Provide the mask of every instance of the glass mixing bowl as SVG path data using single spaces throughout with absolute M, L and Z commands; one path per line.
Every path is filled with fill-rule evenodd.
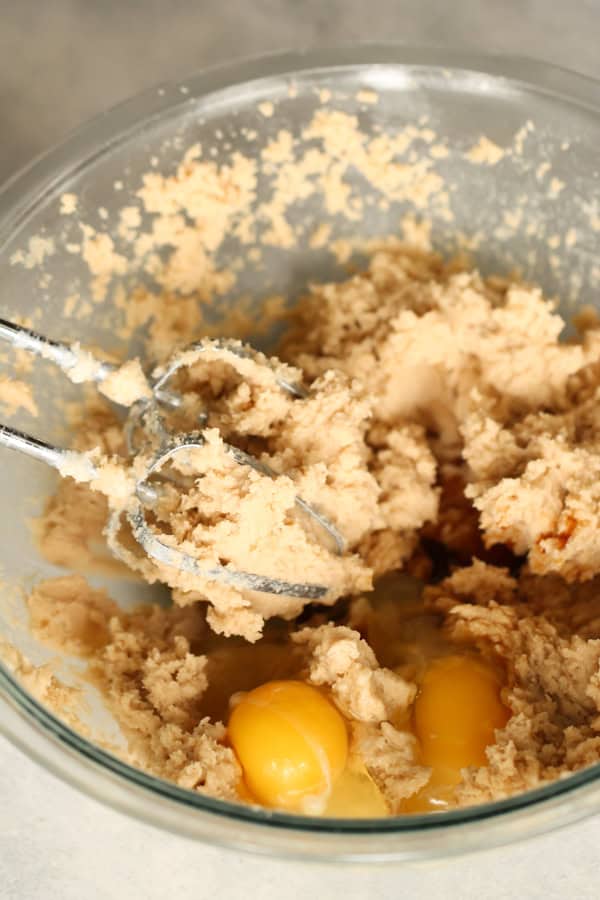
M 52 336 L 126 350 L 115 338 L 115 319 L 108 307 L 89 317 L 64 316 L 64 300 L 72 291 L 86 292 L 89 274 L 70 246 L 77 225 L 61 213 L 59 198 L 66 191 L 79 195 L 79 217 L 118 238 L 118 210 L 134 201 L 142 173 L 155 168 L 172 172 L 187 146 L 198 143 L 218 161 L 237 149 L 247 154 L 285 128 L 299 134 L 320 103 L 355 114 L 365 135 L 396 131 L 415 124 L 436 133 L 435 141 L 444 145 L 433 167 L 443 180 L 448 201 L 437 205 L 417 196 L 389 204 L 374 201 L 377 191 L 357 173 L 346 173 L 353 191 L 365 201 L 360 217 L 350 220 L 327 209 L 314 195 L 290 213 L 297 223 L 332 225 L 331 240 L 397 233 L 401 218 L 417 204 L 417 215 L 430 218 L 432 243 L 446 253 L 469 248 L 482 270 L 506 272 L 515 267 L 561 299 L 567 316 L 577 305 L 596 302 L 599 270 L 595 263 L 599 216 L 600 85 L 578 75 L 527 60 L 493 58 L 443 50 L 380 46 L 273 56 L 214 69 L 146 93 L 97 118 L 10 181 L 0 194 L 0 262 L 3 315 L 34 316 L 36 328 Z M 14 742 L 46 768 L 100 800 L 150 823 L 197 839 L 272 854 L 335 860 L 397 860 L 455 854 L 518 840 L 587 816 L 600 809 L 600 765 L 509 800 L 442 814 L 370 820 L 336 820 L 294 816 L 216 801 L 145 774 L 78 734 L 38 703 L 6 668 L 0 666 L 0 728 Z M 0 533 L 3 585 L 0 603 L 0 633 L 37 665 L 53 656 L 28 633 L 23 592 L 41 577 L 61 574 L 38 556 L 29 525 L 54 477 L 38 463 L 3 451 Z M 332 255 L 302 239 L 293 249 L 267 248 L 262 272 L 233 241 L 220 248 L 223 261 L 238 259 L 237 287 L 218 301 L 224 310 L 242 294 L 259 297 L 267 292 L 296 296 L 309 279 L 340 278 L 344 273 Z M 78 396 L 78 389 L 52 374 L 47 363 L 36 362 L 29 375 L 41 408 L 38 420 L 18 422 L 42 438 L 66 441 L 60 402 Z M 473 152 L 483 135 L 505 151 L 498 162 L 475 165 Z M 89 725 L 110 731 L 110 718 L 88 685 Z M 123 604 L 140 595 L 129 583 L 93 576 Z M 71 682 L 78 676 L 69 659 L 59 664 L 58 675 Z M 425 132 L 406 152 L 420 154 L 419 141 L 433 142 Z M 44 255 L 43 272 L 33 263 Z

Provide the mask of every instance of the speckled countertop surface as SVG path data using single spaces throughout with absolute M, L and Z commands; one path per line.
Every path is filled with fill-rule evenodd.
M 600 0 L 576 0 L 567 4 L 538 0 L 365 0 L 222 0 L 218 3 L 201 0 L 106 0 L 102 3 L 62 0 L 41 4 L 34 0 L 0 0 L 0 180 L 83 120 L 143 88 L 169 78 L 181 77 L 205 65 L 260 52 L 364 40 L 446 44 L 538 57 L 600 78 Z M 600 817 L 522 844 L 465 858 L 425 865 L 377 868 L 330 866 L 277 862 L 201 846 L 127 819 L 63 785 L 0 738 L 0 897 L 4 900 L 104 900 L 238 898 L 293 900 L 307 897 L 379 900 L 383 898 L 531 898 L 596 898 L 600 837 Z

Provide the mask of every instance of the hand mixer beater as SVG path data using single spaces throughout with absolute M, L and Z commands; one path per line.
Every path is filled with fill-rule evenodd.
M 124 426 L 124 433 L 133 479 L 131 496 L 125 510 L 111 510 L 105 532 L 112 553 L 133 568 L 140 568 L 141 560 L 122 537 L 124 516 L 131 535 L 148 558 L 161 565 L 175 569 L 197 578 L 200 591 L 205 582 L 218 581 L 239 589 L 291 596 L 315 602 L 328 593 L 327 585 L 288 581 L 238 569 L 228 564 L 207 564 L 190 553 L 177 548 L 148 520 L 148 516 L 166 484 L 178 486 L 182 479 L 181 472 L 170 470 L 171 463 L 183 461 L 206 443 L 203 429 L 208 419 L 207 410 L 194 408 L 194 430 L 185 430 L 186 397 L 171 388 L 174 376 L 200 359 L 220 360 L 233 367 L 243 378 L 246 365 L 259 366 L 263 376 L 299 403 L 309 395 L 306 389 L 290 379 L 284 365 L 238 341 L 221 339 L 204 339 L 178 352 L 149 379 L 142 378 L 143 388 L 132 396 Z M 120 369 L 117 365 L 97 359 L 78 345 L 58 342 L 0 318 L 0 338 L 16 349 L 25 350 L 54 363 L 76 382 L 90 381 L 101 387 Z M 0 425 L 0 445 L 24 453 L 49 465 L 63 475 L 71 475 L 81 481 L 93 482 L 99 475 L 97 463 L 87 454 L 61 448 L 4 425 Z M 318 535 L 326 549 L 341 555 L 345 548 L 344 539 L 334 524 L 313 505 L 296 495 L 294 511 L 305 526 Z M 273 478 L 279 476 L 267 463 L 227 442 L 224 447 L 238 465 L 251 467 L 261 474 Z M 177 430 L 171 431 L 165 419 L 179 417 Z

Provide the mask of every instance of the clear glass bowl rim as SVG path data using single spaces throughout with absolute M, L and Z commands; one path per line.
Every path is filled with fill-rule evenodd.
M 80 736 L 33 698 L 0 662 L 0 732 L 43 767 L 95 798 L 146 822 L 202 841 L 263 853 L 328 861 L 395 861 L 457 854 L 523 839 L 582 818 L 600 809 L 600 763 L 543 787 L 500 801 L 436 815 L 418 815 L 372 820 L 325 819 L 273 812 L 212 799 L 142 772 Z M 103 113 L 76 129 L 65 141 L 46 152 L 10 178 L 0 190 L 0 248 L 49 192 L 54 193 L 62 183 L 158 118 L 166 118 L 191 100 L 196 101 L 214 93 L 261 81 L 267 89 L 269 80 L 361 67 L 393 66 L 414 69 L 440 69 L 502 79 L 589 110 L 600 118 L 600 81 L 559 67 L 524 57 L 480 54 L 446 48 L 392 44 L 363 44 L 326 49 L 277 53 L 211 67 L 182 80 L 157 85 Z

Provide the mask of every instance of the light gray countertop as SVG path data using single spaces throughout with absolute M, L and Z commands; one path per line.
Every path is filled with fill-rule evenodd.
M 598 850 L 600 843 L 600 818 L 513 846 L 462 858 L 425 864 L 382 867 L 332 866 L 276 861 L 204 846 L 155 830 L 114 812 L 66 786 L 0 739 L 0 801 L 2 805 L 2 832 L 0 836 L 0 897 L 4 900 L 164 900 L 249 900 L 396 900 L 472 900 L 522 900 L 526 898 L 597 900 Z
M 577 0 L 564 5 L 546 0 L 311 0 L 212 0 L 131 0 L 94 3 L 83 0 L 55 0 L 42 4 L 34 0 L 0 0 L 0 180 L 80 122 L 135 92 L 162 80 L 183 76 L 206 65 L 260 52 L 364 40 L 447 44 L 538 57 L 600 78 L 600 0 Z M 391 898 L 530 898 L 597 897 L 600 817 L 535 840 L 463 859 L 418 866 L 375 868 L 320 867 L 249 857 L 195 844 L 130 820 L 63 785 L 0 738 L 0 897 L 4 900 L 86 900 L 225 897 L 261 900 L 343 896 L 344 900 Z

